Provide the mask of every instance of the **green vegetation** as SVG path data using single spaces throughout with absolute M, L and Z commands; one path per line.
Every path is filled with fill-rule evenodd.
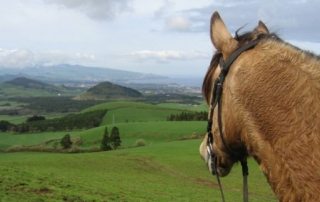
M 27 118 L 26 122 L 41 121 L 47 119 L 43 116 L 35 115 L 32 116 Z
M 62 86 L 56 86 L 48 84 L 35 80 L 29 79 L 24 77 L 20 77 L 0 84 L 0 94 L 1 96 L 10 97 L 30 97 L 51 96 L 57 96 L 64 95 L 62 96 L 70 95 L 74 95 L 78 93 L 83 90 L 73 88 L 69 88 Z
M 116 102 L 109 102 L 100 104 L 90 107 L 83 111 L 84 112 L 95 110 L 107 109 L 108 111 L 102 122 L 102 125 L 111 124 L 134 122 L 164 121 L 167 120 L 168 116 L 172 114 L 179 114 L 182 112 L 191 112 L 189 110 L 190 106 L 188 105 L 173 104 L 167 105 L 160 105 L 150 104 L 139 102 L 121 101 Z M 179 106 L 178 110 L 174 108 L 175 105 Z M 196 107 L 193 107 L 194 111 Z
M 1 120 L 0 123 L 0 130 L 1 132 L 5 132 L 9 130 L 14 127 L 14 124 L 11 123 L 5 120 Z
M 199 140 L 168 142 L 152 146 L 95 153 L 76 154 L 20 153 L 4 154 L 0 155 L 0 197 L 2 201 L 110 201 L 220 201 L 220 195 L 215 177 L 210 175 L 205 165 L 199 157 L 198 150 Z M 250 175 L 249 180 L 249 196 L 251 202 L 267 202 L 276 201 L 264 177 L 254 162 L 249 160 Z M 242 193 L 241 167 L 236 165 L 231 174 L 222 180 L 227 201 L 241 201 Z
M 50 119 L 46 119 L 42 116 L 35 116 L 29 117 L 25 122 L 16 125 L 4 120 L 0 120 L 0 131 L 5 132 L 7 131 L 23 133 L 32 132 L 56 131 L 68 131 L 76 129 L 86 129 L 95 127 L 99 126 L 102 120 L 106 113 L 106 110 L 99 110 L 95 111 L 91 111 L 84 113 L 74 114 L 70 114 L 63 117 L 56 118 Z
M 200 121 L 187 121 L 189 122 L 181 121 L 177 122 L 159 121 L 154 122 L 143 122 L 121 123 L 116 125 L 121 133 L 122 148 L 131 147 L 135 147 L 137 139 L 144 139 L 147 145 L 152 145 L 177 140 L 194 139 L 203 136 L 205 132 L 206 122 Z M 59 142 L 61 138 L 65 135 L 65 132 L 41 132 L 37 133 L 26 133 L 22 134 L 2 133 L 0 135 L 0 149 L 4 150 L 14 146 L 21 145 L 29 147 L 35 145 L 50 148 L 52 148 L 54 142 Z M 102 126 L 86 130 L 70 131 L 69 133 L 72 139 L 80 138 L 82 141 L 81 147 L 84 148 L 100 147 L 103 134 L 106 126 Z M 107 125 L 108 129 L 114 127 L 113 125 Z
M 56 87 L 52 85 L 47 84 L 42 82 L 30 79 L 23 77 L 19 77 L 9 81 L 4 82 L 6 83 L 4 84 L 9 84 L 11 85 L 18 86 L 22 87 L 26 89 L 39 89 L 49 91 L 47 92 L 59 93 L 59 89 Z
M 110 142 L 113 149 L 117 149 L 121 144 L 120 133 L 118 128 L 117 127 L 113 127 L 111 133 L 110 138 Z
M 172 114 L 169 116 L 167 118 L 168 121 L 204 121 L 208 119 L 208 113 L 204 111 L 200 112 L 182 112 L 178 114 Z
M 10 98 L 10 101 L 13 101 L 21 103 L 25 103 L 24 109 L 28 109 L 32 111 L 34 111 L 38 113 L 62 113 L 77 112 L 87 108 L 94 105 L 101 103 L 103 101 L 85 100 L 75 100 L 71 98 L 73 97 L 65 97 L 61 96 L 59 97 L 30 97 Z M 15 110 L 18 111 L 19 113 L 19 110 Z
M 77 99 L 82 100 L 99 100 L 110 99 L 129 98 L 137 98 L 142 97 L 142 95 L 139 91 L 126 87 L 121 86 L 110 82 L 102 82 L 98 84 L 89 89 L 83 94 L 77 97 Z
M 156 105 L 158 106 L 169 109 L 178 109 L 183 110 L 196 111 L 200 112 L 203 111 L 207 111 L 208 109 L 208 105 L 203 102 L 195 104 L 189 104 L 173 103 L 161 103 Z
M 67 134 L 61 139 L 60 143 L 63 148 L 63 149 L 67 149 L 71 148 L 72 144 L 72 142 L 69 134 Z
M 101 146 L 100 147 L 102 151 L 107 151 L 112 149 L 111 146 L 110 138 L 109 136 L 108 129 L 106 126 L 104 132 L 103 137 L 101 142 Z
M 99 126 L 102 120 L 106 113 L 106 110 L 101 110 L 97 111 L 93 111 L 84 113 L 76 114 L 71 114 L 64 117 L 52 119 L 33 121 L 31 121 L 17 125 L 16 126 L 11 128 L 11 131 L 20 132 L 20 133 L 27 132 L 32 132 L 55 131 L 68 131 L 72 130 L 77 129 L 91 128 Z
M 206 107 L 202 104 L 196 105 L 171 103 L 157 104 L 148 104 L 140 102 L 119 101 L 113 102 L 101 103 L 83 110 L 80 113 L 53 119 L 51 114 L 45 114 L 46 120 L 31 121 L 27 124 L 37 124 L 42 127 L 54 122 L 56 128 L 61 127 L 59 132 L 32 132 L 19 134 L 4 132 L 0 132 L 0 151 L 15 151 L 15 153 L 1 153 L 0 158 L 0 200 L 12 202 L 19 201 L 220 201 L 220 194 L 214 177 L 210 175 L 206 166 L 199 156 L 198 149 L 201 137 L 205 134 L 206 121 L 165 121 L 170 114 L 198 114 Z M 250 201 L 276 201 L 276 200 L 258 167 L 253 161 L 249 161 L 249 168 L 250 174 L 249 181 Z M 231 174 L 222 180 L 227 201 L 241 201 L 242 189 L 241 167 L 236 165 Z M 93 120 L 95 113 L 99 113 L 100 122 L 94 124 L 94 128 L 86 129 L 79 127 Z M 21 151 L 43 151 L 37 152 L 22 153 Z M 48 153 L 43 152 L 66 152 L 69 154 L 57 153 Z M 42 101 L 53 102 L 49 99 L 42 99 Z M 25 121 L 28 117 L 20 117 Z M 112 147 L 119 149 L 111 151 Z M 93 152 L 104 150 L 107 152 Z M 107 128 L 111 129 L 110 135 Z

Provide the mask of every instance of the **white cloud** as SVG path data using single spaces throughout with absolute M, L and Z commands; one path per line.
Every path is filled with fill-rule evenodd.
M 186 29 L 183 31 L 191 31 L 208 32 L 209 28 L 210 18 L 214 11 L 218 11 L 231 32 L 235 31 L 240 27 L 247 24 L 251 27 L 256 26 L 259 20 L 264 21 L 270 29 L 271 31 L 275 31 L 287 38 L 297 40 L 319 41 L 318 33 L 320 32 L 320 27 L 316 26 L 320 19 L 320 15 L 318 15 L 320 5 L 320 1 L 316 0 L 291 0 L 281 1 L 273 0 L 269 1 L 245 0 L 217 0 L 208 5 L 204 6 L 201 8 L 192 8 L 177 12 L 171 15 L 181 15 L 190 20 L 190 29 Z
M 47 65 L 66 64 L 83 64 L 87 62 L 90 62 L 95 61 L 96 58 L 94 54 L 86 53 L 74 52 L 76 53 L 70 53 L 62 51 L 50 51 L 46 52 L 38 53 L 36 59 L 35 63 L 39 65 Z
M 209 56 L 208 54 L 198 51 L 186 52 L 182 51 L 170 50 L 162 50 L 158 51 L 146 50 L 142 50 L 138 51 L 134 51 L 129 55 L 133 57 L 136 59 L 141 60 L 139 61 L 151 60 L 159 62 L 168 62 L 174 60 L 184 60 L 182 61 L 189 60 L 194 60 L 208 58 Z
M 24 68 L 42 65 L 50 65 L 67 63 L 68 64 L 81 64 L 94 61 L 96 58 L 94 54 L 75 52 L 77 53 L 70 53 L 62 51 L 54 51 L 40 52 L 36 53 L 29 50 L 19 49 L 0 49 L 0 68 Z
M 186 17 L 180 16 L 174 16 L 169 18 L 168 18 L 166 22 L 167 27 L 171 30 L 180 31 L 188 31 L 191 27 L 191 23 Z
M 3 67 L 22 68 L 28 66 L 33 66 L 34 64 L 34 55 L 31 51 L 27 50 L 20 50 L 14 49 L 10 50 L 0 49 L 0 66 Z
M 96 20 L 109 20 L 113 18 L 119 14 L 127 10 L 130 10 L 129 1 L 130 0 L 76 0 L 44 0 L 44 3 L 45 2 L 58 5 L 69 9 L 73 9 L 86 15 L 90 18 Z

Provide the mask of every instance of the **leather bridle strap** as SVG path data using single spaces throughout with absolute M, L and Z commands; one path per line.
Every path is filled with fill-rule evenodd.
M 221 140 L 224 146 L 230 155 L 235 158 L 241 162 L 243 179 L 243 201 L 248 202 L 248 183 L 247 185 L 248 168 L 247 164 L 246 157 L 242 154 L 237 153 L 230 148 L 226 142 L 224 136 L 225 138 L 224 132 L 222 126 L 223 126 L 222 121 L 222 99 L 223 85 L 226 77 L 232 64 L 240 55 L 242 53 L 254 47 L 259 43 L 260 39 L 255 40 L 247 43 L 236 50 L 224 61 L 222 56 L 220 59 L 220 65 L 221 71 L 219 76 L 214 83 L 214 87 L 210 105 L 208 124 L 207 130 L 208 134 L 207 145 L 209 151 L 210 157 L 213 161 L 211 167 L 212 173 L 214 170 L 218 182 L 221 194 L 222 201 L 225 201 L 221 183 L 217 171 L 217 157 L 213 154 L 212 146 L 214 141 L 212 132 L 213 116 L 215 107 L 218 105 L 218 126 Z

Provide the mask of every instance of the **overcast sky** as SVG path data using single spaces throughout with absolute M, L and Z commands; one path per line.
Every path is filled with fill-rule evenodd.
M 276 32 L 284 39 L 302 48 L 311 50 L 318 54 L 320 53 L 320 0 L 271 0 L 265 1 L 253 0 L 116 0 L 0 0 L 0 67 L 23 68 L 33 66 L 66 63 L 105 67 L 166 75 L 180 75 L 203 76 L 206 70 L 214 50 L 211 44 L 209 36 L 209 23 L 211 15 L 217 9 L 232 33 L 238 28 L 245 25 L 244 30 L 251 30 L 261 20 L 266 23 L 270 30 Z

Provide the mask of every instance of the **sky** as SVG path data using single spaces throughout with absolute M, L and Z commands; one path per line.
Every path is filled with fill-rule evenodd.
M 218 11 L 229 29 L 233 34 L 238 28 L 244 26 L 243 31 L 252 30 L 257 24 L 260 19 L 267 25 L 270 31 L 275 32 L 284 40 L 302 48 L 320 55 L 320 14 L 320 0 L 271 0 L 267 1 L 253 0 L 131 0 L 0 0 L 0 68 L 21 68 L 27 71 L 27 67 L 63 64 L 76 64 L 90 66 L 110 68 L 171 76 L 187 76 L 200 77 L 205 74 L 212 55 L 215 50 L 210 41 L 209 32 L 210 17 L 214 11 Z

